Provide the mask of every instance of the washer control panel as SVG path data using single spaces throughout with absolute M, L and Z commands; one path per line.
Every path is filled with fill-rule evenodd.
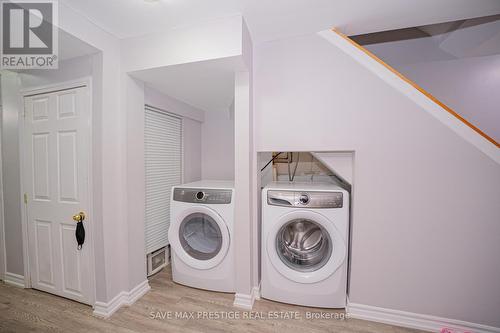
M 305 192 L 299 191 L 289 191 L 269 190 L 267 193 L 267 201 L 269 205 L 294 207 L 313 208 L 343 208 L 343 192 L 323 192 L 309 191 Z
M 191 203 L 216 204 L 230 204 L 232 196 L 232 191 L 223 189 L 198 189 L 178 188 L 174 188 L 173 200 L 176 201 Z

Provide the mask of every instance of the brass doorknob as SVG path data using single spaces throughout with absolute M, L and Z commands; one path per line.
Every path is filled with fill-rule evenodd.
M 86 219 L 85 218 L 86 216 L 84 212 L 79 212 L 79 213 L 74 215 L 73 218 L 74 221 L 77 222 L 81 222 Z

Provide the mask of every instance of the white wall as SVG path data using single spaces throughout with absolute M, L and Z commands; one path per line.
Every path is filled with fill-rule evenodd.
M 31 89 L 50 85 L 59 84 L 63 82 L 76 80 L 81 78 L 92 77 L 93 71 L 93 56 L 84 56 L 61 61 L 59 63 L 59 68 L 56 70 L 31 70 L 19 72 L 19 76 L 21 80 L 22 89 Z
M 205 112 L 172 97 L 162 93 L 152 88 L 145 86 L 144 91 L 144 98 L 145 104 L 170 112 L 174 113 L 184 118 L 189 118 L 199 122 L 203 122 L 205 118 Z
M 206 112 L 205 119 L 201 127 L 202 136 L 201 140 L 202 144 L 201 156 L 202 162 L 202 170 L 201 174 L 203 179 L 227 180 L 234 180 L 234 170 L 235 164 L 234 156 L 235 145 L 234 118 L 230 112 Z
M 407 97 L 394 89 L 334 46 L 315 34 L 291 39 L 262 44 L 256 48 L 254 57 L 256 150 L 264 151 L 354 151 L 354 177 L 350 295 L 350 302 L 468 321 L 499 327 L 498 304 L 500 297 L 500 262 L 493 253 L 500 253 L 500 165 L 466 141 Z
M 183 164 L 183 181 L 186 183 L 200 180 L 202 176 L 202 134 L 201 136 L 202 123 L 188 118 L 183 118 L 182 122 L 183 144 L 183 153 L 184 157 Z
M 21 216 L 20 158 L 19 155 L 19 133 L 18 128 L 20 111 L 19 106 L 21 101 L 19 95 L 19 90 L 21 87 L 19 76 L 15 73 L 3 71 L 1 75 L 2 103 L 2 126 L 1 130 L 2 140 L 2 161 L 4 205 L 4 219 L 6 262 L 6 272 L 12 273 L 24 276 Z
M 479 128 L 500 143 L 500 96 L 498 92 L 500 85 L 500 54 L 491 56 L 429 62 L 398 66 L 398 70 L 407 77 L 414 81 Z
M 329 170 L 333 172 L 337 176 L 344 181 L 349 184 L 353 184 L 353 159 L 354 157 L 352 152 L 314 152 L 311 154 L 323 164 L 323 165 L 328 166 Z
M 127 164 L 126 174 L 127 178 L 127 211 L 128 245 L 126 249 L 128 252 L 128 288 L 130 290 L 144 281 L 147 274 L 147 270 L 145 258 L 146 253 L 145 246 L 145 200 L 137 200 L 136 198 L 145 198 L 145 180 L 144 135 L 144 124 L 145 120 L 144 111 L 145 100 L 143 83 L 130 77 L 124 73 L 122 80 L 124 83 L 125 95 L 127 99 L 127 150 L 126 152 Z
M 241 15 L 219 18 L 202 22 L 198 24 L 170 29 L 159 33 L 139 37 L 129 38 L 122 40 L 122 65 L 123 71 L 128 72 L 179 64 L 236 56 L 240 56 L 242 52 L 242 37 L 243 19 Z
M 235 251 L 236 293 L 234 305 L 245 308 L 252 308 L 254 299 L 253 288 L 257 286 L 254 278 L 259 270 L 255 267 L 257 252 L 253 245 L 257 240 L 254 230 L 256 220 L 255 189 L 258 184 L 254 183 L 255 177 L 254 159 L 252 96 L 252 76 L 250 72 L 238 72 L 235 76 L 235 140 L 237 144 L 234 151 L 235 179 L 235 196 L 234 200 L 235 212 L 235 227 L 233 238 L 236 244 Z

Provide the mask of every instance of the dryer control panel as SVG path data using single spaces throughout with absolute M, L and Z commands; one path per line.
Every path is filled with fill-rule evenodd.
M 216 204 L 231 204 L 232 191 L 223 189 L 200 189 L 178 188 L 174 188 L 173 200 L 176 201 L 191 203 Z
M 343 208 L 343 192 L 323 192 L 309 191 L 305 192 L 299 191 L 289 191 L 269 190 L 267 193 L 267 201 L 269 205 L 289 207 L 318 208 Z

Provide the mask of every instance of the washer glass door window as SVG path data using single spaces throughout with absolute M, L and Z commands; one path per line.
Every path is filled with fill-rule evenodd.
M 283 215 L 271 224 L 267 232 L 267 241 L 266 252 L 273 267 L 286 278 L 299 283 L 316 283 L 325 279 L 334 274 L 344 261 L 347 253 L 346 244 L 334 222 L 320 213 L 309 210 L 295 210 Z
M 217 223 L 213 218 L 206 214 L 197 212 L 189 215 L 183 220 L 179 228 L 179 240 L 185 252 L 196 260 L 209 260 L 215 257 L 220 252 L 222 245 L 222 233 Z
M 276 250 L 281 261 L 286 265 L 292 269 L 301 272 L 313 272 L 323 267 L 328 261 L 332 254 L 332 241 L 327 231 L 321 225 L 310 219 L 298 218 L 285 223 L 279 230 L 276 236 Z

